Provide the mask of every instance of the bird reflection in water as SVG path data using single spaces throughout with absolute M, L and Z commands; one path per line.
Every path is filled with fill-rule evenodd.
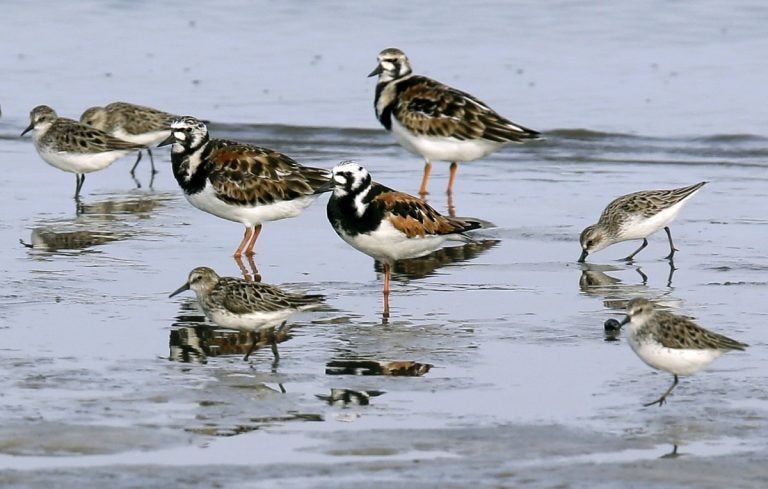
M 626 269 L 610 266 L 586 264 L 583 266 L 581 275 L 579 279 L 579 288 L 586 295 L 602 298 L 604 306 L 611 309 L 624 310 L 628 301 L 633 297 L 641 295 L 648 290 L 647 277 L 638 266 L 635 270 L 641 277 L 641 283 L 627 283 L 604 272 L 621 271 Z
M 36 227 L 32 230 L 30 243 L 28 243 L 20 239 L 20 243 L 28 248 L 52 252 L 82 250 L 121 239 L 125 237 L 121 234 L 104 230 L 69 230 L 56 228 L 55 226 Z
M 432 364 L 409 361 L 383 361 L 368 359 L 337 359 L 326 362 L 326 375 L 352 375 L 375 376 L 422 376 L 429 372 L 433 366 Z
M 169 360 L 186 363 L 197 363 L 206 364 L 209 357 L 213 357 L 225 355 L 245 355 L 251 348 L 258 349 L 287 341 L 292 338 L 289 326 L 277 329 L 273 328 L 256 332 L 248 331 L 238 331 L 219 328 L 208 322 L 194 300 L 190 300 L 181 303 L 180 312 L 172 326 L 169 341 L 170 352 Z M 273 370 L 277 367 L 278 358 L 274 357 L 272 366 Z
M 421 257 L 396 261 L 391 267 L 392 279 L 404 282 L 409 280 L 425 278 L 434 275 L 438 269 L 451 264 L 465 262 L 475 258 L 498 244 L 499 240 L 489 240 L 471 241 L 461 246 L 454 246 L 441 248 L 427 255 Z M 383 273 L 383 266 L 377 260 L 374 264 L 374 268 L 377 273 Z
M 253 255 L 247 255 L 246 259 L 250 268 L 246 267 L 243 262 L 242 257 L 238 255 L 234 255 L 234 259 L 241 273 L 246 281 L 253 282 L 262 282 L 262 275 L 259 273 L 257 265 L 255 263 Z
M 640 276 L 640 283 L 627 283 L 604 272 L 618 272 L 627 270 L 627 268 L 608 265 L 603 265 L 584 263 L 579 281 L 579 288 L 586 295 L 601 298 L 606 308 L 624 311 L 632 298 L 649 294 L 649 288 L 647 284 L 648 276 L 638 267 L 634 267 L 635 272 Z M 621 334 L 621 328 L 618 320 L 612 318 L 605 321 L 604 326 L 604 340 L 608 342 L 619 341 Z M 670 266 L 670 278 L 675 269 Z
M 292 338 L 289 324 L 281 328 L 273 328 L 256 332 L 225 330 L 216 328 L 206 323 L 204 317 L 199 316 L 199 324 L 194 326 L 190 325 L 189 316 L 180 315 L 171 332 L 169 340 L 170 353 L 169 360 L 178 362 L 207 364 L 208 357 L 228 355 L 246 355 L 253 347 L 254 351 L 270 346 L 285 342 Z M 280 357 L 273 355 L 272 370 L 276 370 Z
M 441 248 L 427 255 L 421 257 L 396 261 L 391 267 L 391 279 L 402 282 L 416 279 L 420 279 L 435 275 L 436 271 L 440 268 L 448 265 L 465 262 L 476 258 L 483 253 L 497 245 L 501 241 L 492 239 L 472 241 L 460 246 L 454 246 Z M 375 260 L 373 269 L 378 273 L 384 273 L 383 265 Z M 386 307 L 382 317 L 384 323 L 388 323 L 389 311 Z
M 340 406 L 357 405 L 364 406 L 370 404 L 370 399 L 381 395 L 385 393 L 384 391 L 374 390 L 357 390 L 337 388 L 331 388 L 330 395 L 315 394 L 317 398 L 325 401 L 330 405 L 342 405 Z
M 454 198 L 453 193 L 447 193 L 446 207 L 447 211 L 447 215 L 454 218 L 456 217 L 456 210 Z M 427 198 L 428 194 L 424 194 L 419 197 L 425 202 L 429 203 Z
M 678 445 L 673 443 L 673 447 L 672 451 L 665 454 L 659 457 L 661 459 L 671 459 L 680 457 L 685 455 L 686 454 L 679 453 L 678 450 Z
M 122 194 L 100 201 L 88 203 L 81 203 L 79 206 L 79 214 L 107 221 L 111 221 L 118 220 L 127 215 L 132 215 L 138 218 L 147 218 L 152 216 L 155 210 L 162 206 L 174 196 L 170 194 L 144 193 L 136 193 L 132 194 Z
M 195 267 L 190 273 L 185 283 L 168 296 L 173 297 L 183 292 L 191 290 L 195 293 L 199 305 L 206 317 L 222 328 L 240 331 L 244 337 L 252 340 L 242 360 L 247 361 L 254 350 L 261 348 L 267 344 L 271 345 L 275 366 L 280 359 L 276 343 L 289 339 L 287 321 L 293 314 L 321 307 L 324 300 L 323 295 L 287 292 L 275 286 L 229 277 L 220 277 L 211 267 Z
M 169 195 L 154 194 L 152 195 L 121 195 L 101 201 L 87 204 L 78 203 L 78 214 L 73 218 L 38 222 L 36 227 L 32 229 L 30 243 L 20 239 L 21 244 L 31 249 L 53 252 L 88 250 L 94 247 L 116 241 L 129 238 L 135 234 L 135 226 L 131 226 L 131 219 L 145 219 L 151 217 L 156 209 L 162 206 L 170 197 Z

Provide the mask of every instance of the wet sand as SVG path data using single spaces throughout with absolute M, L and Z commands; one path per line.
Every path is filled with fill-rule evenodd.
M 208 265 L 229 276 L 241 273 L 230 252 L 240 239 L 241 226 L 212 218 L 189 206 L 174 186 L 165 154 L 153 188 L 134 189 L 122 161 L 87 181 L 83 213 L 76 215 L 67 175 L 52 172 L 27 150 L 23 157 L 35 186 L 13 185 L 3 198 L 18 215 L 1 230 L 8 243 L 36 232 L 79 229 L 111 238 L 102 242 L 87 239 L 64 248 L 11 246 L 4 267 L 11 284 L 3 298 L 2 363 L 5 370 L 0 462 L 5 480 L 28 488 L 55 480 L 88 486 L 119 473 L 127 486 L 152 487 L 188 479 L 177 472 L 207 474 L 198 484 L 269 486 L 278 480 L 294 486 L 343 487 L 368 480 L 410 484 L 415 477 L 426 487 L 459 487 L 473 481 L 489 485 L 621 484 L 631 481 L 662 487 L 672 480 L 689 487 L 717 487 L 733 469 L 749 485 L 759 486 L 764 447 L 766 397 L 761 387 L 766 370 L 759 330 L 766 258 L 758 251 L 764 220 L 748 202 L 760 199 L 762 183 L 749 165 L 698 162 L 700 141 L 661 140 L 667 151 L 688 155 L 684 163 L 664 165 L 665 176 L 647 176 L 648 163 L 583 162 L 578 153 L 586 138 L 554 133 L 546 143 L 505 152 L 460 169 L 457 213 L 481 216 L 499 225 L 478 235 L 487 245 L 449 250 L 396 268 L 389 321 L 382 325 L 381 278 L 370 259 L 344 245 L 325 222 L 323 199 L 298 218 L 265 226 L 255 261 L 264 281 L 292 289 L 327 294 L 328 309 L 297 316 L 275 367 L 268 348 L 256 352 L 249 365 L 241 361 L 243 339 L 222 331 L 208 335 L 192 298 L 166 299 L 193 266 Z M 685 379 L 664 408 L 644 409 L 640 405 L 667 388 L 670 376 L 652 372 L 634 356 L 624 340 L 605 342 L 601 323 L 619 316 L 628 298 L 651 297 L 709 327 L 754 345 L 745 353 L 728 354 L 703 373 Z M 711 183 L 683 212 L 672 228 L 679 250 L 670 284 L 665 236 L 655 236 L 633 266 L 618 261 L 635 243 L 618 244 L 577 265 L 579 230 L 596 218 L 606 201 L 644 179 L 647 188 L 707 180 Z M 312 164 L 323 162 L 329 146 L 348 157 L 385 143 L 386 133 L 323 129 L 297 158 Z M 364 159 L 377 179 L 399 189 L 416 188 L 422 166 L 393 145 L 382 154 Z M 414 377 L 328 375 L 326 365 L 337 360 L 413 361 L 434 365 L 426 374 Z M 274 137 L 274 127 L 212 125 L 215 132 L 286 148 L 292 136 Z M 607 135 L 590 137 L 589 143 L 649 158 L 645 139 Z M 332 389 L 384 392 L 362 404 L 325 401 Z M 28 141 L 5 141 L 10 153 L 25 153 Z M 678 443 L 682 457 L 661 460 Z M 438 186 L 446 168 L 437 165 L 434 183 Z M 434 195 L 433 204 L 445 211 L 444 196 Z M 573 151 L 571 161 L 555 157 Z
M 382 321 L 381 276 L 371 259 L 342 243 L 325 220 L 325 196 L 298 218 L 265 225 L 254 262 L 265 283 L 327 296 L 327 309 L 298 315 L 280 346 L 281 361 L 274 366 L 269 347 L 254 353 L 249 364 L 242 361 L 242 347 L 250 338 L 208 329 L 191 296 L 167 298 L 194 266 L 207 265 L 225 275 L 240 276 L 242 267 L 229 256 L 242 236 L 242 227 L 202 213 L 187 204 L 171 175 L 167 151 L 155 152 L 160 172 L 149 187 L 148 166 L 138 166 L 139 189 L 129 176 L 131 156 L 86 179 L 81 208 L 73 202 L 74 177 L 45 165 L 27 139 L 18 139 L 32 104 L 51 103 L 70 116 L 96 102 L 84 88 L 66 96 L 35 86 L 1 102 L 0 158 L 8 170 L 0 174 L 0 240 L 7 245 L 0 265 L 4 278 L 0 307 L 0 487 L 165 487 L 183 485 L 194 487 L 461 487 L 765 487 L 768 396 L 763 388 L 768 371 L 762 328 L 766 316 L 765 185 L 766 139 L 757 128 L 763 112 L 739 104 L 740 99 L 718 100 L 686 121 L 698 103 L 690 93 L 657 120 L 648 112 L 604 107 L 605 100 L 625 100 L 615 87 L 608 98 L 565 105 L 542 94 L 544 81 L 557 78 L 555 67 L 535 75 L 537 90 L 510 93 L 489 79 L 470 78 L 432 42 L 422 48 L 434 57 L 418 61 L 436 76 L 506 105 L 514 119 L 547 132 L 547 141 L 506 149 L 478 162 L 460 166 L 454 202 L 458 215 L 477 216 L 498 225 L 476 234 L 479 244 L 448 250 L 396 267 L 388 321 Z M 207 81 L 156 98 L 160 107 L 176 111 L 195 93 L 187 112 L 210 116 L 212 133 L 280 150 L 309 165 L 330 167 L 344 158 L 359 159 L 380 183 L 412 193 L 417 190 L 423 164 L 374 124 L 371 105 L 373 85 L 364 80 L 381 45 L 348 58 L 365 65 L 348 93 L 350 118 L 320 113 L 342 107 L 332 91 L 298 100 L 283 97 L 308 77 L 290 81 L 281 96 L 269 91 L 251 105 L 226 105 L 245 90 L 217 90 Z M 668 387 L 672 376 L 648 369 L 621 339 L 606 342 L 603 321 L 621 317 L 627 299 L 645 296 L 714 330 L 753 345 L 744 353 L 729 353 L 703 372 L 685 379 L 662 408 L 641 408 Z M 655 235 L 633 265 L 619 261 L 638 244 L 617 244 L 578 264 L 578 235 L 615 196 L 642 189 L 678 187 L 703 180 L 710 182 L 671 225 L 678 251 L 671 275 L 665 235 Z M 357 361 L 403 361 L 432 366 L 411 376 L 338 375 L 332 365 Z M 149 74 L 114 72 L 115 85 L 102 94 L 138 101 Z M 428 202 L 445 213 L 448 164 L 435 163 Z M 39 80 L 41 73 L 18 62 L 8 76 L 12 81 Z M 78 5 L 96 18 L 109 19 L 120 13 L 120 2 L 105 12 L 86 2 Z M 146 62 L 151 75 L 156 57 L 127 55 L 126 68 Z M 668 41 L 676 55 L 686 52 L 687 31 Z M 704 78 L 693 92 L 718 91 L 718 77 Z M 707 45 L 726 51 L 737 40 L 712 36 Z M 62 84 L 79 88 L 84 75 L 72 73 Z M 760 43 L 741 30 L 737 41 L 758 48 Z M 680 73 L 697 73 L 699 64 L 681 62 Z M 147 53 L 159 32 L 150 30 L 144 43 Z M 300 108 L 315 116 L 299 126 Z M 288 48 L 275 69 L 291 63 Z M 609 79 L 620 78 L 621 67 L 612 67 Z M 554 46 L 562 32 L 547 38 Z

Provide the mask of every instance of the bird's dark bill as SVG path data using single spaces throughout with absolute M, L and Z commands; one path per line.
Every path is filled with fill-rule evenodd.
M 186 291 L 190 289 L 190 286 L 188 282 L 187 282 L 180 287 L 172 293 L 169 296 L 169 298 L 177 295 L 182 292 Z

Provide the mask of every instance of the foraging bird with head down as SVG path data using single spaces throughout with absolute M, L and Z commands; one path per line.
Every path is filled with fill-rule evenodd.
M 650 190 L 637 192 L 618 197 L 609 203 L 603 211 L 597 223 L 586 227 L 580 235 L 582 253 L 578 261 L 583 263 L 588 255 L 621 241 L 643 239 L 641 246 L 623 260 L 630 261 L 648 244 L 647 237 L 663 228 L 667 235 L 671 251 L 665 258 L 671 261 L 676 250 L 672 240 L 669 225 L 677 216 L 682 208 L 707 182 L 701 182 L 685 187 L 667 190 Z

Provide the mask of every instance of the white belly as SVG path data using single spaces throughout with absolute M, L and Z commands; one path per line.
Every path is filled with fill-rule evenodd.
M 392 122 L 392 132 L 400 144 L 410 151 L 423 157 L 428 160 L 463 161 L 472 161 L 487 155 L 495 151 L 506 144 L 483 139 L 461 140 L 450 137 L 424 136 L 415 136 L 406 129 L 393 117 Z
M 256 331 L 279 326 L 293 314 L 297 312 L 291 309 L 269 312 L 256 312 L 240 315 L 233 314 L 223 309 L 217 309 L 213 310 L 204 310 L 207 317 L 219 326 L 226 328 L 244 331 Z
M 423 256 L 437 250 L 450 236 L 443 235 L 408 238 L 402 233 L 394 228 L 386 219 L 376 230 L 368 234 L 360 234 L 353 236 L 340 235 L 348 244 L 379 261 L 386 263 L 391 263 L 398 260 Z
M 630 336 L 629 341 L 630 345 L 635 352 L 645 363 L 654 368 L 678 375 L 687 375 L 692 374 L 701 370 L 721 355 L 721 351 L 713 349 L 678 349 L 666 348 L 659 344 L 648 342 L 643 342 L 639 343 Z
M 621 229 L 620 234 L 621 240 L 627 240 L 642 239 L 669 225 L 677 216 L 689 198 L 687 198 L 674 205 L 648 218 L 636 217 L 625 222 Z
M 39 153 L 43 160 L 50 164 L 50 165 L 67 172 L 83 174 L 101 170 L 107 167 L 115 161 L 133 151 L 134 150 L 118 150 L 99 153 L 74 153 L 54 151 L 44 148 L 38 148 Z
M 127 133 L 123 128 L 119 128 L 112 132 L 112 135 L 120 139 L 145 146 L 146 147 L 153 147 L 165 140 L 170 136 L 170 129 L 166 130 L 149 132 L 138 134 L 133 134 Z
M 259 204 L 252 206 L 241 206 L 229 204 L 218 199 L 210 185 L 206 186 L 201 192 L 189 195 L 185 194 L 188 201 L 197 208 L 221 218 L 242 223 L 247 226 L 254 226 L 266 222 L 288 218 L 297 216 L 316 199 L 318 195 L 312 195 L 301 197 L 288 201 L 278 201 L 272 204 Z

